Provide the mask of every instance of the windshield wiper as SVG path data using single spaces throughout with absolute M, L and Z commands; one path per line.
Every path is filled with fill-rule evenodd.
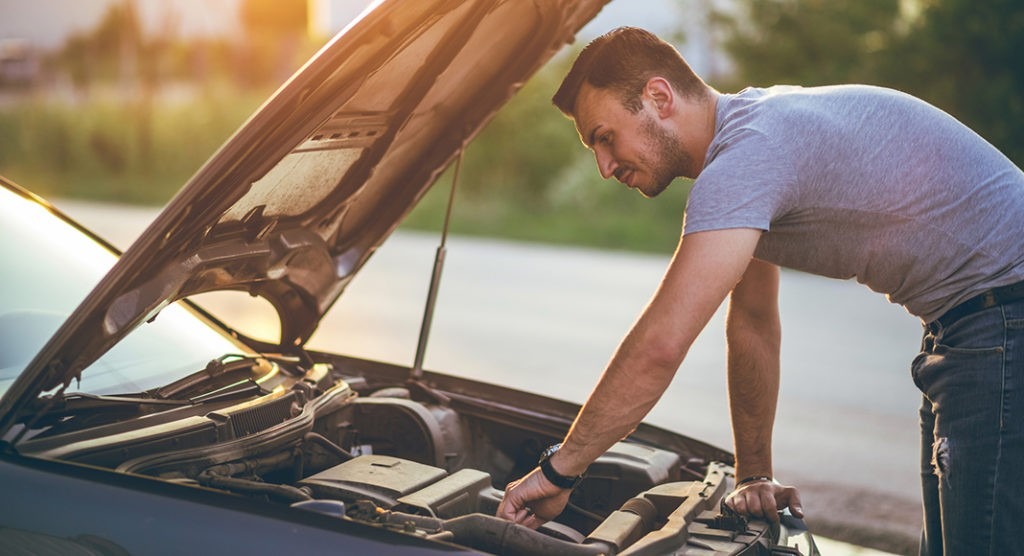
M 163 410 L 192 404 L 187 400 L 169 400 L 153 399 L 146 394 L 134 395 L 116 395 L 110 396 L 77 392 L 68 394 L 41 397 L 23 411 L 30 419 L 26 424 L 26 430 L 34 427 L 51 425 L 69 417 L 88 417 L 103 413 L 110 417 L 127 413 L 132 414 L 137 413 L 145 407 L 158 407 Z
M 65 395 L 56 400 L 40 399 L 39 403 L 49 405 L 45 410 L 45 414 L 50 415 L 65 413 L 78 413 L 96 410 L 103 410 L 114 407 L 133 408 L 140 408 L 144 406 L 177 406 L 190 405 L 189 400 L 175 400 L 157 399 L 146 397 L 135 397 L 138 395 L 101 395 L 77 392 Z
M 268 393 L 259 384 L 249 378 L 194 397 L 179 399 L 165 399 L 150 397 L 149 393 L 121 395 L 102 395 L 78 392 L 65 395 L 57 399 L 42 398 L 33 409 L 37 417 L 49 420 L 59 420 L 65 417 L 114 412 L 138 412 L 144 409 L 155 409 L 159 411 L 187 406 L 194 406 L 212 402 L 222 401 Z
M 64 394 L 64 388 L 52 395 L 39 398 L 22 412 L 28 420 L 24 429 L 11 443 L 16 444 L 24 433 L 35 427 L 55 424 L 67 418 L 84 419 L 99 416 L 106 419 L 128 414 L 137 414 L 146 410 L 159 411 L 263 394 L 268 392 L 253 379 L 272 372 L 274 368 L 272 363 L 263 358 L 252 358 L 239 355 L 226 355 L 210 361 L 204 369 L 156 389 L 136 394 L 104 395 L 77 392 Z
M 212 383 L 223 382 L 225 377 L 243 374 L 249 379 L 269 373 L 273 370 L 273 364 L 261 357 L 248 357 L 240 355 L 229 354 L 210 361 L 203 370 L 198 371 L 150 392 L 153 398 L 165 400 L 177 400 L 183 398 L 183 394 L 197 390 Z M 202 397 L 205 393 L 195 397 Z M 219 390 L 214 390 L 211 394 Z

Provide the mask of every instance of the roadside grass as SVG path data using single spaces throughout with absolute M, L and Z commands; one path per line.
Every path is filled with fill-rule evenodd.
M 234 90 L 210 88 L 199 93 L 176 98 L 122 100 L 117 94 L 100 91 L 69 100 L 38 96 L 9 101 L 0 108 L 0 173 L 46 197 L 64 197 L 152 205 L 164 204 L 238 127 L 266 96 L 266 92 L 240 93 Z
M 94 91 L 84 97 L 67 99 L 33 96 L 0 102 L 0 173 L 43 196 L 157 206 L 164 205 L 265 99 L 270 91 L 247 91 L 215 86 L 174 94 L 126 102 L 113 92 Z M 648 200 L 613 181 L 601 180 L 591 154 L 580 145 L 572 124 L 551 107 L 548 97 L 564 69 L 556 68 L 541 72 L 495 117 L 467 149 L 451 224 L 451 233 L 525 241 L 578 245 L 598 248 L 670 253 L 678 240 L 689 181 L 681 180 L 655 200 Z M 452 180 L 447 172 L 401 225 L 406 229 L 440 230 Z
M 647 199 L 615 182 L 606 182 L 599 177 L 590 157 L 584 156 L 591 178 L 579 184 L 577 193 L 567 197 L 528 202 L 518 196 L 498 193 L 480 196 L 460 193 L 464 183 L 457 186 L 449 233 L 522 241 L 573 245 L 597 248 L 671 254 L 679 239 L 686 196 L 692 183 L 687 180 L 678 180 L 656 199 Z M 403 222 L 402 228 L 439 231 L 442 227 L 451 185 L 450 170 L 432 188 Z M 472 146 L 466 153 L 472 157 Z

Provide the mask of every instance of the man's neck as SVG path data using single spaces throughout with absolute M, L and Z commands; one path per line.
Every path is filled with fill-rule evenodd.
M 704 94 L 697 98 L 684 98 L 680 109 L 675 115 L 675 126 L 681 145 L 695 164 L 694 172 L 699 172 L 703 167 L 707 150 L 714 136 L 716 124 L 716 113 L 719 94 L 714 89 L 707 87 Z

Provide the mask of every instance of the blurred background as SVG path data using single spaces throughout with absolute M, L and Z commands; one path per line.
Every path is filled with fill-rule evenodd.
M 645 200 L 599 178 L 589 153 L 579 146 L 574 130 L 548 101 L 572 57 L 585 40 L 622 23 L 647 27 L 674 43 L 708 82 L 726 93 L 750 85 L 858 82 L 890 86 L 910 92 L 947 110 L 986 137 L 1018 164 L 1024 163 L 1024 1 L 1010 0 L 620 0 L 611 3 L 568 50 L 545 67 L 489 125 L 468 151 L 460 201 L 465 209 L 454 215 L 453 232 L 657 252 L 670 252 L 676 243 L 687 183 L 669 189 L 676 202 L 661 202 L 640 221 L 631 215 Z M 230 134 L 305 60 L 366 7 L 368 0 L 0 0 L 0 173 L 48 197 L 81 198 L 156 205 L 164 204 Z M 412 228 L 436 228 L 445 195 L 438 187 L 405 224 Z
M 975 129 L 1021 166 L 1024 162 L 1024 2 L 1010 0 L 615 0 L 519 92 L 468 147 L 451 227 L 453 238 L 427 367 L 501 383 L 581 402 L 615 345 L 655 287 L 678 238 L 689 182 L 681 179 L 654 203 L 599 177 L 592 156 L 549 100 L 575 54 L 592 37 L 622 24 L 646 27 L 675 44 L 703 78 L 722 92 L 735 92 L 748 85 L 866 83 L 896 87 L 938 105 Z M 314 52 L 368 7 L 365 0 L 0 0 L 0 173 L 51 200 L 123 248 L 258 106 Z M 799 481 L 815 532 L 903 554 L 915 554 L 918 525 L 916 410 L 920 395 L 906 375 L 921 329 L 914 318 L 856 284 L 786 272 L 780 294 L 787 338 L 783 348 L 784 378 L 775 437 L 777 475 Z M 311 346 L 399 363 L 411 363 L 434 249 L 443 219 L 449 181 L 444 176 L 360 275 L 314 337 Z M 663 402 L 650 415 L 651 421 L 728 448 L 731 442 L 725 393 L 723 319 L 717 317 L 697 342 Z M 259 318 L 208 304 L 232 325 Z

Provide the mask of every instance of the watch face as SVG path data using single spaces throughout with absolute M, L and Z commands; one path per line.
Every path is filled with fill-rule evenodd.
M 561 442 L 556 444 L 552 445 L 545 449 L 541 454 L 539 461 L 543 461 L 548 459 L 556 452 L 561 448 Z
M 550 457 L 561 447 L 561 443 L 550 446 L 541 453 L 538 465 L 546 478 L 554 485 L 566 489 L 574 489 L 582 480 L 582 475 L 576 476 L 566 476 L 559 473 L 550 463 Z

